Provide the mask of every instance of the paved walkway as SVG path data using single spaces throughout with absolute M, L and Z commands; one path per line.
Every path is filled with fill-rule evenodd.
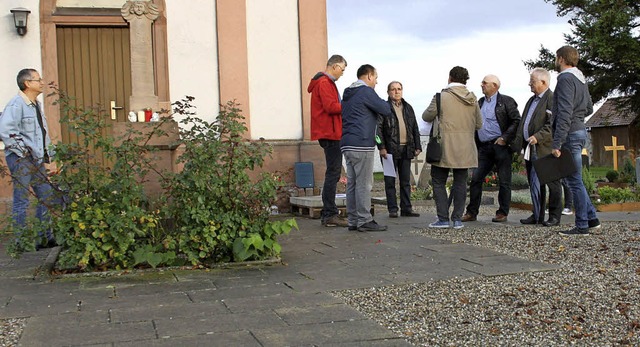
M 390 226 L 390 231 L 379 233 L 348 232 L 345 228 L 323 228 L 317 220 L 298 218 L 300 229 L 281 239 L 283 264 L 194 271 L 180 270 L 157 271 L 106 277 L 83 277 L 48 279 L 37 274 L 50 252 L 44 251 L 28 253 L 18 260 L 9 259 L 4 248 L 0 245 L 0 318 L 29 318 L 20 341 L 21 346 L 300 346 L 411 346 L 407 342 L 332 296 L 330 292 L 345 289 L 431 281 L 453 277 L 490 276 L 521 272 L 554 270 L 554 265 L 527 261 L 480 248 L 423 237 L 410 232 L 433 220 L 433 214 L 417 218 L 401 218 L 390 220 L 381 211 L 375 219 Z M 601 220 L 638 220 L 638 213 L 600 213 Z M 511 211 L 509 224 L 518 225 L 518 220 L 529 215 L 524 211 Z M 495 227 L 488 216 L 473 223 L 474 227 Z

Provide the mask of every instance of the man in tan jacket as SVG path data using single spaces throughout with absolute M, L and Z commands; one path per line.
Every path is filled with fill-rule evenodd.
M 424 121 L 433 122 L 440 134 L 442 147 L 442 157 L 440 162 L 432 164 L 431 171 L 434 198 L 436 205 L 438 220 L 430 224 L 429 227 L 438 228 L 447 228 L 452 227 L 458 229 L 463 227 L 462 220 L 465 204 L 468 169 L 478 165 L 478 159 L 477 150 L 474 139 L 474 133 L 482 127 L 482 118 L 476 96 L 465 87 L 469 76 L 466 68 L 456 66 L 449 73 L 448 85 L 441 92 L 441 107 L 439 120 L 435 122 L 437 114 L 436 98 L 434 97 L 422 116 Z M 451 193 L 453 200 L 453 211 L 449 217 L 449 201 L 445 186 L 446 181 L 450 170 L 452 170 L 454 179 Z

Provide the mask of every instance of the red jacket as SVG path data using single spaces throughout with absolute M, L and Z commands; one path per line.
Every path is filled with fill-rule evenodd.
M 342 128 L 341 105 L 338 90 L 334 81 L 323 72 L 319 72 L 312 79 L 308 87 L 308 92 L 311 93 L 311 140 L 327 139 L 328 140 L 340 140 L 342 135 Z

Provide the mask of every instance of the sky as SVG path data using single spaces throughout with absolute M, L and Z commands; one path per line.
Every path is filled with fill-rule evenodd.
M 389 82 L 396 80 L 402 82 L 405 100 L 412 105 L 419 119 L 434 95 L 447 85 L 448 73 L 452 67 L 459 65 L 468 69 L 470 76 L 467 86 L 479 99 L 482 95 L 480 83 L 486 74 L 496 74 L 501 80 L 500 92 L 515 98 L 521 113 L 532 92 L 528 86 L 529 73 L 523 61 L 537 58 L 539 48 L 543 45 L 553 51 L 565 44 L 563 34 L 571 32 L 567 18 L 557 18 L 555 6 L 542 0 L 495 0 L 483 1 L 463 0 L 455 1 L 433 0 L 327 0 L 328 38 L 329 55 L 340 54 L 347 60 L 348 66 L 344 74 L 337 83 L 340 92 L 357 80 L 356 71 L 362 64 L 371 64 L 376 68 L 379 76 L 376 91 L 381 98 L 387 99 L 386 89 Z M 555 88 L 556 73 L 552 73 L 551 88 Z

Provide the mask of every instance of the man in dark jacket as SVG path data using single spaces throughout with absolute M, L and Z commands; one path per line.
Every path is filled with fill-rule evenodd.
M 392 112 L 391 117 L 380 117 L 378 126 L 381 142 L 378 146 L 381 156 L 386 159 L 388 154 L 392 156 L 395 169 L 399 178 L 400 194 L 400 216 L 417 217 L 421 216 L 413 211 L 410 199 L 411 193 L 411 162 L 414 157 L 420 154 L 422 150 L 418 126 L 412 106 L 403 99 L 403 85 L 397 81 L 393 81 L 388 86 L 387 92 L 389 96 L 388 102 Z M 395 177 L 384 176 L 385 190 L 389 217 L 398 218 L 398 207 L 396 194 Z
M 308 90 L 311 95 L 311 140 L 317 140 L 324 151 L 326 168 L 322 193 L 323 208 L 321 212 L 321 224 L 328 227 L 342 226 L 348 226 L 346 219 L 339 218 L 337 206 L 335 202 L 337 181 L 339 181 L 342 167 L 342 156 L 340 150 L 340 141 L 342 134 L 342 124 L 340 96 L 335 83 L 343 74 L 347 64 L 346 60 L 340 55 L 334 55 L 328 60 L 325 72 L 318 72 L 309 83 Z
M 373 66 L 366 64 L 360 67 L 357 72 L 358 80 L 345 89 L 342 103 L 343 121 L 343 131 L 341 143 L 341 149 L 347 165 L 347 199 L 346 203 L 349 226 L 349 230 L 368 231 L 384 231 L 388 227 L 377 224 L 370 213 L 371 199 L 371 191 L 373 179 L 374 152 L 376 144 L 376 137 L 378 117 L 389 117 L 391 112 L 388 104 L 377 95 L 374 88 L 377 83 L 378 74 Z
M 525 153 L 525 162 L 532 200 L 532 216 L 519 220 L 523 224 L 542 224 L 546 226 L 554 226 L 559 224 L 562 213 L 562 193 L 560 180 L 550 182 L 545 185 L 540 184 L 538 177 L 532 164 L 536 159 L 544 157 L 551 153 L 553 92 L 549 89 L 550 81 L 550 72 L 542 68 L 536 68 L 531 72 L 529 86 L 534 94 L 526 103 L 521 121 L 515 138 L 511 146 L 514 151 Z M 544 222 L 546 203 L 546 185 L 549 185 L 549 220 Z
M 480 85 L 485 96 L 479 100 L 483 123 L 482 128 L 476 132 L 475 138 L 478 151 L 478 166 L 473 173 L 470 185 L 470 200 L 462 220 L 464 222 L 477 220 L 482 194 L 483 185 L 485 178 L 496 165 L 498 171 L 499 191 L 498 197 L 499 207 L 492 222 L 507 222 L 511 197 L 511 174 L 512 153 L 509 145 L 514 139 L 520 120 L 520 114 L 517 108 L 517 104 L 513 98 L 499 93 L 500 81 L 496 75 L 486 75 Z
M 584 119 L 594 111 L 586 80 L 582 72 L 576 67 L 579 59 L 577 50 L 570 46 L 564 46 L 556 51 L 556 68 L 559 73 L 554 96 L 553 115 L 554 113 L 552 153 L 555 157 L 560 157 L 562 148 L 569 150 L 573 158 L 574 163 L 577 169 L 575 173 L 565 178 L 573 195 L 575 214 L 575 227 L 567 231 L 561 231 L 560 235 L 569 235 L 584 236 L 589 235 L 589 230 L 600 227 L 601 225 L 582 180 L 582 159 L 581 154 L 586 142 L 586 130 Z

